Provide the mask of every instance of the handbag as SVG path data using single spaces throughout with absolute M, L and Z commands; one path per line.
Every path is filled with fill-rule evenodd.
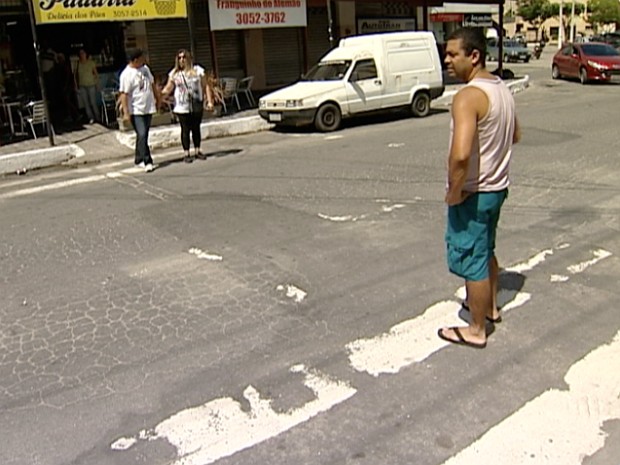
M 189 104 L 191 113 L 203 113 L 203 101 L 194 97 L 193 93 L 191 91 L 183 73 L 181 75 L 185 84 L 188 94 L 189 100 Z

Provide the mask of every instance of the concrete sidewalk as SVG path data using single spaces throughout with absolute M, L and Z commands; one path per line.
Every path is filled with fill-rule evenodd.
M 100 125 L 83 126 L 83 128 L 56 136 L 56 146 L 50 147 L 48 137 L 23 141 L 0 147 L 0 175 L 20 173 L 35 169 L 59 165 L 74 165 L 98 162 L 103 160 L 119 158 L 133 158 L 135 135 L 133 131 L 124 132 L 117 130 L 111 130 Z M 270 129 L 273 125 L 263 120 L 256 109 L 239 112 L 229 116 L 206 118 L 201 126 L 203 140 L 258 132 Z M 180 128 L 178 124 L 153 127 L 150 132 L 149 144 L 157 156 L 156 149 L 180 145 Z M 450 105 L 453 96 L 462 85 L 447 85 L 444 95 L 432 103 L 437 107 Z M 507 82 L 513 93 L 522 91 L 529 86 L 529 76 Z

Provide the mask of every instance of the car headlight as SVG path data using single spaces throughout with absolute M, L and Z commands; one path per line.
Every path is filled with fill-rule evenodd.
M 294 108 L 303 106 L 303 100 L 299 99 L 300 100 L 287 100 L 286 103 L 286 108 Z
M 263 109 L 266 108 L 267 105 L 265 100 L 261 99 L 259 101 L 259 109 Z
M 588 65 L 589 65 L 594 68 L 600 70 L 605 70 L 609 68 L 605 65 L 594 61 L 588 60 Z

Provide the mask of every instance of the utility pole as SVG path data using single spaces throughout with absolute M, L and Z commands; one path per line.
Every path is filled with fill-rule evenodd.
M 334 44 L 333 29 L 333 22 L 331 6 L 331 0 L 326 0 L 327 13 L 328 19 L 328 37 L 330 45 L 330 48 L 333 48 Z
M 574 36 L 575 28 L 574 24 L 575 6 L 575 0 L 572 0 L 571 13 L 570 28 L 570 42 L 573 43 L 574 41 Z
M 54 132 L 50 115 L 49 104 L 46 91 L 41 64 L 40 49 L 40 44 L 38 43 L 35 13 L 33 8 L 32 2 L 28 0 L 29 16 L 34 50 L 36 59 L 39 85 L 41 92 L 41 96 L 45 110 L 45 114 L 47 121 L 46 125 L 48 138 L 50 146 L 55 146 Z
M 558 41 L 558 49 L 561 49 L 564 41 L 564 34 L 563 13 L 563 0 L 560 0 L 559 15 L 559 20 Z

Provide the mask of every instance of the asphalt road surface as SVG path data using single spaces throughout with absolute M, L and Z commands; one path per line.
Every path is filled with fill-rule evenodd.
M 437 109 L 425 119 L 396 116 L 360 119 L 331 134 L 296 131 L 271 132 L 207 142 L 208 161 L 184 164 L 179 150 L 156 153 L 159 169 L 148 175 L 132 168 L 131 159 L 74 169 L 58 168 L 0 179 L 0 212 L 2 216 L 0 332 L 0 461 L 3 465 L 324 464 L 394 465 L 547 464 L 619 465 L 620 449 L 620 324 L 618 306 L 620 174 L 618 167 L 618 84 L 583 86 L 576 82 L 550 80 L 549 52 L 542 60 L 509 67 L 532 78 L 532 88 L 516 96 L 524 136 L 514 153 L 511 193 L 504 208 L 498 239 L 504 321 L 493 328 L 486 350 L 449 346 L 435 336 L 438 326 L 460 322 L 461 281 L 447 273 L 444 255 L 444 191 L 449 122 L 447 109 Z

